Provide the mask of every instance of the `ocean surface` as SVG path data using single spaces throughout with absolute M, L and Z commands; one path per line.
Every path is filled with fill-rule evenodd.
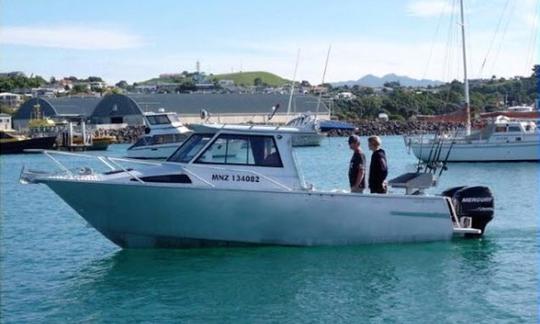
M 100 235 L 44 185 L 20 185 L 18 179 L 22 165 L 35 169 L 53 170 L 55 166 L 42 155 L 0 155 L 0 323 L 136 322 L 231 323 L 285 322 L 293 323 L 352 323 L 377 322 L 451 323 L 538 322 L 539 300 L 539 163 L 450 164 L 434 193 L 452 186 L 480 184 L 490 186 L 496 198 L 496 214 L 482 240 L 455 239 L 449 242 L 301 248 L 279 247 L 197 249 L 189 250 L 122 250 Z M 321 147 L 295 149 L 306 180 L 320 190 L 345 189 L 347 185 L 347 171 L 350 155 L 345 138 L 324 139 Z M 391 177 L 415 169 L 415 157 L 407 153 L 401 137 L 383 137 L 383 144 L 387 152 Z M 112 145 L 106 155 L 123 156 L 127 145 Z M 72 162 L 93 165 L 93 161 L 77 158 Z

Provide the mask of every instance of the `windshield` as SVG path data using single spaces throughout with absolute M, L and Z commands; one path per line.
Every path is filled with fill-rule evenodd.
M 193 157 L 197 155 L 200 151 L 210 140 L 215 134 L 194 134 L 185 141 L 166 161 L 175 162 L 186 163 L 190 161 Z
M 168 117 L 167 115 L 147 115 L 146 118 L 151 125 L 157 125 L 166 124 L 170 124 L 171 122 Z

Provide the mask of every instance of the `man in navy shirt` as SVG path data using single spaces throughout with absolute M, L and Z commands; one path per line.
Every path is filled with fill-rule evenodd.
M 387 162 L 386 157 L 385 151 L 381 147 L 381 139 L 377 136 L 372 136 L 368 138 L 368 144 L 369 148 L 372 152 L 369 175 L 369 187 L 371 193 L 375 193 L 384 194 L 387 190 L 385 180 L 387 176 L 388 172 Z
M 358 193 L 362 193 L 365 187 L 365 156 L 360 147 L 360 139 L 357 135 L 353 135 L 349 137 L 348 141 L 350 149 L 354 152 L 352 157 L 350 161 L 349 170 L 349 180 L 350 184 L 351 192 Z

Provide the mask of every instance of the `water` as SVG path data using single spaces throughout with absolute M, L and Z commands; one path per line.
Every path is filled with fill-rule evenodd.
M 441 180 L 438 192 L 453 185 L 480 184 L 491 186 L 496 198 L 496 218 L 488 227 L 486 236 L 480 240 L 454 240 L 450 242 L 372 245 L 347 247 L 295 248 L 280 247 L 188 250 L 121 250 L 100 235 L 53 193 L 42 185 L 19 185 L 17 181 L 22 164 L 40 169 L 55 167 L 40 155 L 1 156 L 0 191 L 1 226 L 0 255 L 1 268 L 0 323 L 83 322 L 255 322 L 438 322 L 538 322 L 538 269 L 539 163 L 496 164 L 453 164 Z M 346 175 L 350 153 L 343 137 L 324 140 L 322 147 L 296 149 L 306 180 L 320 189 L 344 188 L 347 184 Z M 387 137 L 383 140 L 389 159 L 391 177 L 414 168 L 414 157 L 407 154 L 400 137 Z M 126 146 L 111 146 L 108 155 L 123 156 Z

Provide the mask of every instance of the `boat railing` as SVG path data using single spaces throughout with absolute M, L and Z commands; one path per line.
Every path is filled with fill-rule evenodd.
M 75 178 L 75 174 L 66 166 L 56 158 L 52 155 L 72 156 L 93 159 L 99 161 L 112 171 L 118 171 L 120 170 L 127 173 L 137 181 L 141 183 L 146 183 L 133 172 L 120 163 L 124 162 L 145 165 L 151 165 L 155 166 L 160 165 L 160 163 L 123 158 L 95 155 L 86 154 L 51 150 L 35 149 L 30 149 L 25 151 L 44 154 L 47 157 L 67 175 L 72 178 Z
M 241 172 L 246 172 L 260 177 L 261 178 L 265 179 L 270 182 L 277 186 L 282 188 L 288 191 L 293 191 L 293 190 L 290 186 L 285 185 L 274 179 L 259 172 L 251 170 L 243 169 L 237 169 L 227 168 L 208 166 L 190 165 L 190 167 L 194 167 L 224 171 Z M 201 177 L 197 176 L 194 172 L 189 170 L 184 166 L 183 169 L 187 171 L 192 173 L 198 178 L 202 180 Z M 204 180 L 206 184 L 208 182 Z

